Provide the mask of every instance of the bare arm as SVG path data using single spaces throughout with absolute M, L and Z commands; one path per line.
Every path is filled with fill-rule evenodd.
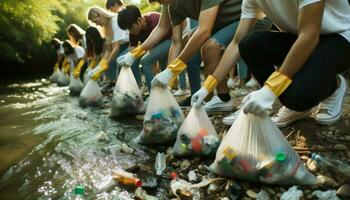
M 106 59 L 108 63 L 114 58 L 117 53 L 118 55 L 118 53 L 120 49 L 120 43 L 117 41 L 109 45 L 107 45 L 105 51 L 103 55 L 103 59 Z
M 171 28 L 171 23 L 169 13 L 167 9 L 162 9 L 161 15 L 157 26 L 154 29 L 149 36 L 143 43 L 141 46 L 142 49 L 147 50 L 151 49 L 155 46 L 162 40 L 163 40 L 166 35 L 167 35 Z M 165 6 L 169 6 L 167 5 L 162 5 Z
M 251 31 L 254 26 L 256 22 L 256 19 L 251 18 L 253 19 L 244 19 L 240 20 L 237 30 L 233 39 L 228 46 L 225 51 L 222 58 L 221 59 L 218 66 L 212 75 L 218 80 L 216 81 L 221 82 L 226 76 L 236 65 L 236 64 L 240 58 L 240 54 L 239 51 L 238 46 L 241 40 Z
M 286 57 L 279 71 L 287 76 L 291 78 L 300 70 L 312 53 L 319 42 L 319 38 L 325 2 L 321 0 L 321 2 L 314 3 L 306 6 L 300 11 L 299 16 L 299 31 L 297 40 L 294 43 L 292 47 Z
M 188 61 L 203 45 L 210 37 L 215 21 L 218 12 L 219 6 L 220 5 L 218 5 L 201 12 L 198 21 L 198 28 L 192 36 L 189 41 L 186 45 L 181 53 L 178 58 L 184 62 Z
M 172 43 L 170 49 L 169 48 L 168 63 L 169 63 L 175 59 L 181 52 L 183 47 L 182 32 L 182 24 L 180 24 L 173 27 Z

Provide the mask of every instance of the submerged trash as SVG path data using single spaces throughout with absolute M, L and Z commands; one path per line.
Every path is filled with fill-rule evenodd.
M 79 185 L 80 186 L 76 186 L 74 190 L 74 199 L 77 200 L 82 200 L 84 195 L 85 191 L 84 187 Z
M 65 73 L 61 71 L 58 71 L 58 76 L 57 85 L 60 86 L 68 86 L 69 84 L 69 76 Z
M 99 87 L 96 82 L 97 81 L 91 80 L 90 79 L 83 89 L 80 94 L 79 101 L 79 105 L 83 107 L 90 106 L 101 106 L 103 103 L 103 97 Z
M 121 169 L 119 169 L 114 173 L 113 178 L 115 180 L 119 183 L 128 186 L 133 186 L 138 187 L 142 186 L 142 184 L 141 180 L 137 178 L 131 173 L 125 171 Z
M 158 152 L 156 156 L 155 165 L 156 174 L 159 176 L 161 176 L 163 172 L 166 167 L 166 161 L 165 154 L 163 153 Z
M 343 161 L 332 158 L 314 153 L 312 154 L 311 155 L 311 160 L 316 164 L 318 168 L 320 168 L 324 170 L 328 170 L 335 171 L 342 174 L 342 175 L 349 176 L 350 178 L 350 164 L 347 163 Z
M 219 139 L 214 127 L 206 113 L 202 107 L 198 108 L 192 107 L 190 111 L 185 120 L 178 131 L 176 143 L 175 143 L 173 148 L 174 150 L 174 155 L 181 156 L 194 155 L 213 156 L 216 152 L 219 145 Z
M 119 74 L 118 79 L 113 92 L 113 96 L 112 100 L 110 113 L 109 116 L 112 117 L 118 117 L 126 115 L 136 115 L 144 112 L 144 106 L 142 97 L 142 93 L 138 86 L 130 67 L 123 66 Z
M 75 96 L 79 96 L 81 91 L 82 91 L 83 87 L 83 84 L 81 80 L 79 79 L 81 78 L 75 78 L 71 73 L 70 77 L 70 81 L 69 85 L 70 95 Z
M 60 70 L 59 68 L 55 68 L 53 73 L 50 77 L 49 79 L 54 83 L 57 83 L 59 78 Z
M 281 197 L 280 200 L 299 200 L 303 195 L 303 191 L 299 190 L 298 190 L 297 186 L 294 186 L 290 187 L 288 191 L 284 192 Z
M 315 184 L 317 180 L 315 176 L 310 173 L 302 163 L 299 157 L 280 131 L 269 117 L 261 118 L 250 114 L 246 115 L 242 111 L 224 138 L 220 146 L 216 155 L 216 159 L 210 167 L 212 171 L 220 175 L 254 181 L 258 181 L 271 184 L 279 184 L 283 185 L 292 184 Z
M 317 190 L 312 193 L 312 195 L 316 197 L 320 200 L 341 200 L 337 197 L 336 192 L 337 191 L 333 190 L 323 191 Z

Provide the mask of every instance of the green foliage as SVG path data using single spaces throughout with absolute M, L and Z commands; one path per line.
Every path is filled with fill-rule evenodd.
M 16 65 L 16 66 L 41 65 L 54 62 L 55 53 L 49 44 L 50 40 L 55 36 L 63 40 L 67 38 L 66 32 L 66 28 L 69 24 L 74 23 L 80 26 L 84 29 L 89 25 L 86 19 L 87 11 L 90 6 L 98 5 L 104 8 L 105 0 L 0 0 L 0 63 L 4 63 L 9 66 Z M 159 4 L 148 5 L 147 0 L 140 0 L 138 5 L 143 13 L 151 11 L 159 11 Z M 133 3 L 136 1 L 126 0 L 125 3 Z

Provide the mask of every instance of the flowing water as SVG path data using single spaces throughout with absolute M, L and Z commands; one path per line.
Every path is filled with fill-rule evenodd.
M 139 134 L 142 127 L 142 122 L 133 119 L 113 120 L 108 117 L 108 109 L 84 108 L 78 107 L 78 98 L 70 97 L 68 87 L 58 87 L 43 78 L 34 81 L 11 84 L 0 83 L 0 199 L 4 200 L 23 199 L 72 199 L 74 187 L 78 185 L 84 185 L 86 192 L 86 199 L 133 199 L 132 191 L 127 188 L 119 187 L 112 179 L 113 170 L 132 166 L 136 163 L 150 166 L 148 171 L 152 171 L 151 164 L 154 160 L 154 151 L 150 150 L 145 147 L 136 144 L 131 140 Z M 136 150 L 133 154 L 122 153 L 119 148 L 123 142 Z M 103 130 L 110 138 L 111 142 L 101 142 L 97 140 L 96 135 Z M 104 99 L 107 105 L 110 100 Z

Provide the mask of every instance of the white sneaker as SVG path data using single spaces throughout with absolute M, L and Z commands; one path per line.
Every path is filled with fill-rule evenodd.
M 215 112 L 213 111 L 223 112 L 228 111 L 228 112 L 233 110 L 233 101 L 231 98 L 229 101 L 225 102 L 221 100 L 218 96 L 213 96 L 211 100 L 204 105 L 204 110 L 205 108 L 206 112 Z
M 235 81 L 231 78 L 229 78 L 227 82 L 227 84 L 228 88 L 233 89 L 236 85 Z
M 237 118 L 241 111 L 242 110 L 238 110 L 232 113 L 228 116 L 224 118 L 223 119 L 223 124 L 226 125 L 231 126 Z
M 340 82 L 340 84 L 333 94 L 319 104 L 318 108 L 315 115 L 315 119 L 317 123 L 324 125 L 330 125 L 334 123 L 340 119 L 342 112 L 343 105 L 345 96 L 346 96 L 347 90 L 347 82 L 342 75 L 338 75 Z
M 180 88 L 174 93 L 174 96 L 182 96 L 187 94 L 187 91 Z
M 279 112 L 271 118 L 274 123 L 279 127 L 285 127 L 292 123 L 296 121 L 307 117 L 311 115 L 312 113 L 312 109 L 302 112 L 295 111 L 287 108 L 288 107 L 282 106 L 284 107 L 280 108 Z
M 255 78 L 251 78 L 245 85 L 246 87 L 251 88 L 258 88 L 260 86 L 256 79 Z

